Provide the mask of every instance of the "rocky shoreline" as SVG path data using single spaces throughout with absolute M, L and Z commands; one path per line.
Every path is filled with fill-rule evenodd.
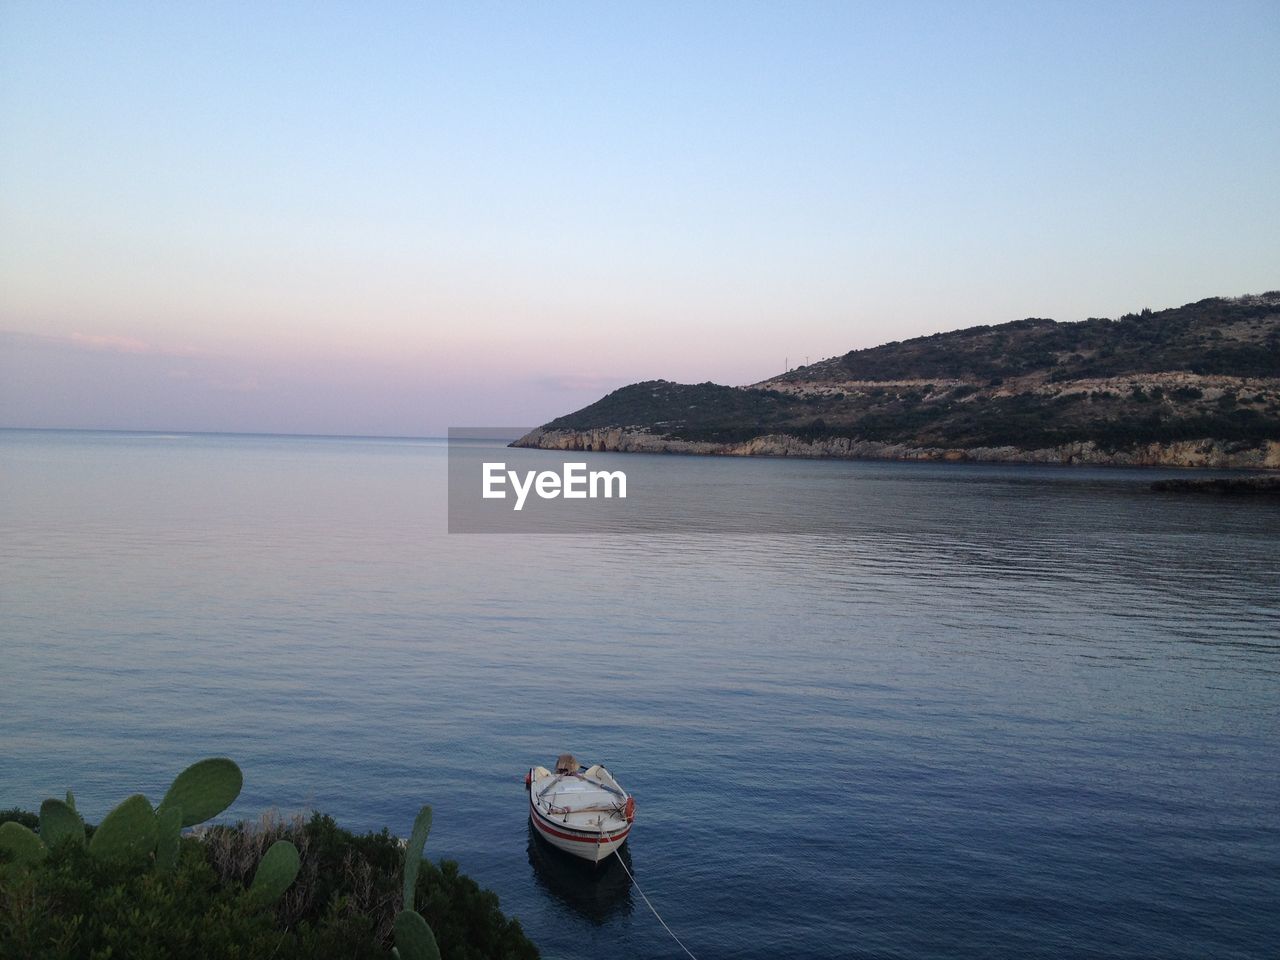
M 571 451 L 853 459 L 942 462 L 970 462 L 1161 467 L 1264 470 L 1280 469 L 1280 442 L 1267 440 L 1257 446 L 1209 439 L 1142 444 L 1123 450 L 1105 450 L 1090 440 L 1048 448 L 1027 450 L 1011 446 L 962 448 L 922 447 L 838 437 L 810 441 L 786 434 L 769 434 L 738 443 L 691 441 L 664 437 L 640 428 L 609 427 L 584 430 L 533 429 L 510 446 Z

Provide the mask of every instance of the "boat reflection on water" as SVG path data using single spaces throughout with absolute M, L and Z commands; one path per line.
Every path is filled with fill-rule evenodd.
M 613 916 L 630 914 L 632 908 L 631 881 L 627 874 L 632 868 L 628 846 L 624 844 L 615 854 L 598 864 L 593 864 L 558 850 L 541 837 L 531 823 L 527 822 L 528 838 L 528 857 L 536 882 L 555 899 L 595 925 L 600 925 Z M 626 870 L 618 860 L 619 856 L 625 860 Z

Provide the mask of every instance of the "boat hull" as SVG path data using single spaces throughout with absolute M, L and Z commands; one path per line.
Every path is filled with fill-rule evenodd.
M 631 829 L 630 823 L 623 829 L 609 832 L 597 833 L 576 829 L 545 815 L 539 811 L 531 799 L 529 807 L 530 821 L 539 834 L 553 846 L 573 856 L 592 862 L 599 863 L 619 849 L 626 841 Z

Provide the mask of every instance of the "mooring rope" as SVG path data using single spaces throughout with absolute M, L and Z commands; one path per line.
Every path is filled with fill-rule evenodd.
M 663 927 L 691 960 L 697 960 L 694 954 L 688 949 L 660 915 L 631 873 L 622 857 L 617 854 L 617 860 L 622 866 L 633 885 L 640 894 L 646 904 Z

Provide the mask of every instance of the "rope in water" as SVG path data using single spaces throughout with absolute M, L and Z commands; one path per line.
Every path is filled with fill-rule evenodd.
M 688 949 L 660 915 L 657 910 L 634 878 L 622 857 L 618 854 L 617 858 L 635 888 L 658 921 L 691 960 L 697 960 L 694 954 Z

